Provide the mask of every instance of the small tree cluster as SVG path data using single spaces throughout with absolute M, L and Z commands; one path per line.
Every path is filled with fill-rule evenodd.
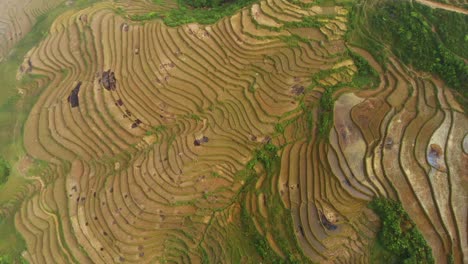
M 385 249 L 398 257 L 399 263 L 410 264 L 434 263 L 432 251 L 419 231 L 404 210 L 401 204 L 392 200 L 380 198 L 376 198 L 371 202 L 369 206 L 380 218 L 382 223 L 382 227 L 378 234 L 378 238 Z

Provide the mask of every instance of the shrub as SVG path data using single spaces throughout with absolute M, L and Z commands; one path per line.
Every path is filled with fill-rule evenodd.
M 375 69 L 369 64 L 367 60 L 358 54 L 353 52 L 349 49 L 349 54 L 358 70 L 356 74 L 355 74 L 353 78 L 352 85 L 357 88 L 370 87 L 375 87 L 379 85 L 380 81 L 379 75 Z
M 0 184 L 5 184 L 3 183 L 7 182 L 9 176 L 11 171 L 11 168 L 8 162 L 2 157 L 0 157 Z

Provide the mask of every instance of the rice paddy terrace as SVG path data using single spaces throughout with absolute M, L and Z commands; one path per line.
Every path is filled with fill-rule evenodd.
M 21 0 L 17 1 L 10 0 L 0 1 L 1 7 L 0 12 L 0 62 L 7 56 L 10 49 L 22 38 L 30 31 L 31 27 L 35 24 L 38 17 L 44 14 L 51 9 L 63 2 L 59 0 L 45 1 L 31 1 Z
M 20 87 L 23 98 L 40 92 L 24 124 L 23 140 L 26 154 L 16 165 L 29 181 L 25 197 L 18 208 L 0 207 L 1 215 L 14 217 L 14 225 L 27 243 L 22 256 L 30 263 L 269 263 L 284 260 L 288 263 L 370 263 L 381 220 L 367 205 L 375 196 L 398 200 L 413 222 L 405 224 L 417 227 L 431 249 L 435 263 L 468 263 L 467 224 L 468 119 L 454 92 L 436 77 L 409 68 L 392 55 L 383 66 L 367 50 L 348 44 L 346 36 L 350 26 L 348 3 L 314 1 L 261 0 L 246 6 L 210 24 L 189 23 L 168 26 L 164 16 L 141 21 L 146 13 L 165 14 L 178 6 L 173 2 L 126 1 L 102 2 L 65 12 L 56 18 L 43 40 L 28 52 L 18 70 L 18 80 L 30 74 L 37 85 Z M 373 71 L 374 81 L 362 81 L 364 65 Z M 37 15 L 54 5 L 31 1 L 41 7 L 29 13 Z M 29 170 L 34 160 L 40 160 L 40 169 Z M 0 42 L 2 55 L 12 42 Z

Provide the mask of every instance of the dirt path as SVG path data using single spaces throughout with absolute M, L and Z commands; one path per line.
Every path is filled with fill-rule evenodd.
M 413 0 L 421 4 L 428 6 L 432 8 L 444 9 L 445 10 L 459 13 L 463 14 L 468 15 L 468 10 L 463 8 L 454 6 L 452 5 L 436 2 L 431 1 L 427 0 Z

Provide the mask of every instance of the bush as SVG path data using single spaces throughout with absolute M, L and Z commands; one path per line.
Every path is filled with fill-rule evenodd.
M 358 70 L 356 74 L 355 74 L 353 78 L 352 85 L 357 88 L 370 87 L 370 88 L 375 87 L 379 85 L 380 81 L 379 75 L 375 69 L 369 64 L 367 60 L 358 54 L 353 52 L 349 49 L 349 54 Z
M 9 176 L 11 171 L 11 168 L 8 162 L 2 157 L 0 157 L 0 184 L 5 184 L 3 183 L 7 182 Z
M 247 167 L 249 169 L 253 169 L 253 168 L 259 161 L 267 173 L 267 175 L 273 175 L 274 171 L 279 165 L 279 157 L 277 154 L 279 148 L 270 142 L 264 145 L 263 144 L 263 148 L 258 149 L 255 151 L 253 159 L 248 162 Z

